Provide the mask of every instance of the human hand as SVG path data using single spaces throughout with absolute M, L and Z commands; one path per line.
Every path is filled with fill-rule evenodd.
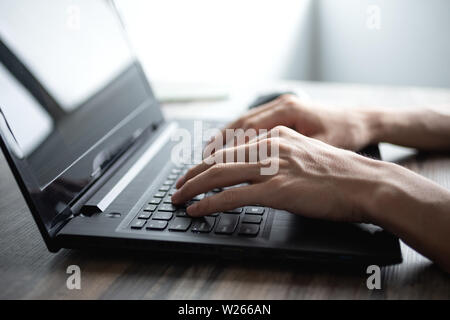
M 369 114 L 363 110 L 353 109 L 355 110 L 331 108 L 305 103 L 299 98 L 294 95 L 286 94 L 270 102 L 252 110 L 227 126 L 216 136 L 211 141 L 206 148 L 204 154 L 206 156 L 210 154 L 216 146 L 217 139 L 222 139 L 220 145 L 227 144 L 225 132 L 226 129 L 253 129 L 257 130 L 264 129 L 269 130 L 280 125 L 291 128 L 306 136 L 314 138 L 337 147 L 352 150 L 358 150 L 371 143 L 372 135 L 371 119 Z
M 230 188 L 195 202 L 186 209 L 190 216 L 200 216 L 248 205 L 261 205 L 284 210 L 314 218 L 359 222 L 365 220 L 363 207 L 360 202 L 369 196 L 379 173 L 377 168 L 382 166 L 382 162 L 365 158 L 353 152 L 333 147 L 318 140 L 310 138 L 284 126 L 277 126 L 265 135 L 241 145 L 219 150 L 199 164 L 193 167 L 182 177 L 178 180 L 176 186 L 179 190 L 172 196 L 172 203 L 182 204 L 196 196 L 214 189 L 248 183 L 244 185 Z M 263 144 L 269 149 L 278 149 L 278 154 L 270 154 L 251 163 L 249 153 Z M 279 171 L 272 175 L 262 175 L 260 169 L 275 162 Z M 245 162 L 226 161 L 232 157 L 225 156 L 232 154 L 235 160 L 238 153 L 245 153 Z

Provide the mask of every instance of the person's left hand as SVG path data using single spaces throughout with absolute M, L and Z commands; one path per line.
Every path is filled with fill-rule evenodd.
M 196 196 L 214 189 L 241 184 L 245 185 L 230 188 L 195 202 L 186 209 L 190 216 L 201 216 L 224 211 L 247 205 L 260 205 L 284 210 L 314 218 L 360 222 L 365 219 L 360 201 L 368 197 L 380 172 L 376 169 L 383 166 L 380 161 L 368 159 L 353 152 L 333 147 L 318 140 L 304 136 L 293 130 L 283 126 L 272 129 L 265 137 L 260 137 L 245 144 L 220 150 L 191 169 L 176 182 L 178 190 L 172 197 L 173 204 L 182 204 Z M 269 151 L 274 144 L 279 150 L 279 155 L 271 155 L 249 163 L 249 152 L 264 143 Z M 239 152 L 245 152 L 246 161 L 214 163 L 212 157 L 225 159 L 226 153 L 235 155 Z M 271 175 L 261 175 L 261 168 L 274 165 L 278 166 L 278 171 Z

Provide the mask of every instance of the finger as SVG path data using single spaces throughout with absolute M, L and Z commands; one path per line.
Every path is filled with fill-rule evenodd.
M 179 189 L 173 194 L 171 199 L 174 204 L 179 204 L 184 203 L 197 195 L 204 193 L 213 189 L 231 186 L 242 183 L 252 183 L 260 181 L 262 177 L 260 174 L 260 165 L 257 163 L 227 163 L 225 164 L 217 165 L 212 167 L 189 180 Z
M 266 133 L 274 127 L 280 124 L 286 123 L 288 121 L 277 111 L 277 107 L 273 107 L 272 109 L 266 111 L 259 114 L 254 117 L 249 119 L 246 124 L 242 128 L 236 129 L 227 136 L 227 141 L 226 148 L 234 147 L 249 143 L 252 141 L 257 141 L 261 140 L 258 135 L 262 136 L 266 136 Z
M 177 189 L 181 188 L 188 180 L 199 174 L 203 172 L 214 165 L 219 163 L 238 162 L 257 162 L 259 157 L 258 148 L 258 144 L 252 144 L 240 145 L 236 147 L 232 147 L 224 149 L 221 149 L 202 161 L 201 163 L 189 169 L 184 176 L 180 177 L 176 184 Z
M 223 128 L 215 135 L 211 138 L 206 147 L 208 147 L 212 144 L 214 144 L 218 146 L 222 146 L 226 144 L 226 130 L 229 129 L 234 129 L 239 128 L 244 121 L 246 117 L 247 116 L 243 116 L 227 125 Z
M 285 107 L 283 104 L 278 104 L 246 120 L 246 123 L 242 126 L 244 131 L 244 135 L 247 140 L 237 138 L 232 141 L 228 136 L 227 142 L 229 143 L 234 142 L 234 145 L 238 145 L 244 143 L 248 143 L 251 138 L 247 139 L 247 136 L 255 136 L 261 133 L 262 130 L 270 131 L 277 126 L 293 127 L 295 123 L 295 119 Z M 243 133 L 236 132 L 235 135 L 237 137 Z M 250 129 L 255 130 L 251 133 Z
M 278 125 L 290 126 L 293 122 L 293 117 L 289 115 L 287 110 L 283 107 L 285 106 L 280 104 L 270 109 L 256 115 L 248 120 L 247 128 L 252 128 L 257 130 L 264 129 L 269 130 L 273 128 Z
M 252 109 L 249 111 L 243 116 L 237 120 L 231 123 L 224 128 L 224 130 L 229 129 L 233 129 L 242 128 L 242 125 L 248 121 L 249 119 L 267 111 L 271 110 L 278 105 L 280 105 L 280 98 L 275 99 L 269 102 Z
M 265 189 L 262 184 L 253 184 L 239 187 L 231 188 L 207 197 L 187 207 L 187 212 L 190 216 L 197 217 L 233 209 L 241 206 L 259 204 L 264 205 L 263 200 L 265 197 Z
M 245 127 L 247 129 L 235 129 L 233 133 L 226 132 L 226 145 L 219 144 L 217 140 L 204 148 L 203 157 L 205 159 L 221 150 L 226 149 L 261 140 L 258 136 L 267 136 L 267 131 L 272 129 L 278 125 L 291 126 L 291 119 L 275 109 L 278 107 L 271 108 L 273 109 L 262 113 L 254 119 L 250 119 L 248 123 Z M 262 130 L 266 130 L 266 132 L 261 132 Z
M 266 111 L 279 104 L 280 104 L 281 100 L 281 96 L 273 100 L 261 105 L 254 108 L 250 110 L 246 113 L 246 116 L 250 117 Z
M 212 138 L 211 138 L 206 147 L 207 149 L 212 144 L 220 145 L 224 146 L 227 142 L 226 131 L 228 129 L 235 129 L 242 128 L 243 124 L 253 117 L 259 114 L 270 110 L 276 106 L 280 104 L 280 96 L 274 100 L 253 109 L 249 111 L 243 116 L 227 125 L 219 132 Z

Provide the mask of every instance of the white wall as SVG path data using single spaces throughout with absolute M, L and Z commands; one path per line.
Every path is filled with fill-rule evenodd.
M 319 0 L 316 29 L 318 44 L 315 64 L 316 68 L 315 79 L 325 81 L 359 82 L 381 84 L 450 87 L 450 0 Z M 367 18 L 374 15 L 367 12 L 368 6 L 377 5 L 380 10 L 380 29 L 372 29 L 367 27 Z M 368 24 L 373 27 L 373 23 Z
M 164 1 L 128 0 L 116 0 L 136 49 L 151 80 L 159 82 L 248 82 L 277 79 L 294 79 L 396 85 L 408 85 L 450 87 L 450 34 L 450 0 L 232 0 L 168 0 Z M 368 7 L 376 5 L 380 10 L 380 29 L 367 28 Z
M 150 79 L 154 81 L 197 82 L 239 82 L 286 78 L 297 79 L 308 78 L 312 72 L 310 68 L 310 20 L 309 9 L 312 0 L 190 0 L 147 1 L 143 0 L 117 0 L 116 2 L 136 50 Z

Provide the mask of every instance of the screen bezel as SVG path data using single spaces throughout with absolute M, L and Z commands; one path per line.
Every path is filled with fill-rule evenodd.
M 25 159 L 20 159 L 11 148 L 7 141 L 11 141 L 11 137 L 3 136 L 9 132 L 4 133 L 0 129 L 0 146 L 15 177 L 20 189 L 35 220 L 47 246 L 50 251 L 54 251 L 59 249 L 55 243 L 54 238 L 57 232 L 62 226 L 67 218 L 72 215 L 71 205 L 108 170 L 110 166 L 103 172 L 82 184 L 77 192 L 77 196 L 70 200 L 65 207 L 57 210 L 49 204 L 48 198 L 57 196 L 52 190 L 73 173 L 91 167 L 95 157 L 103 150 L 107 150 L 117 145 L 118 140 L 123 141 L 127 139 L 137 140 L 143 137 L 148 137 L 148 132 L 153 130 L 165 121 L 158 102 L 155 97 L 145 74 L 133 50 L 127 41 L 130 52 L 134 58 L 134 63 L 139 73 L 143 85 L 147 93 L 147 97 L 141 106 L 143 109 L 139 116 L 132 119 L 89 151 L 80 159 L 61 174 L 44 189 L 41 189 L 30 167 Z M 111 5 L 124 36 L 128 40 L 126 33 L 118 12 L 114 5 Z M 140 137 L 136 136 L 136 132 L 140 132 Z

